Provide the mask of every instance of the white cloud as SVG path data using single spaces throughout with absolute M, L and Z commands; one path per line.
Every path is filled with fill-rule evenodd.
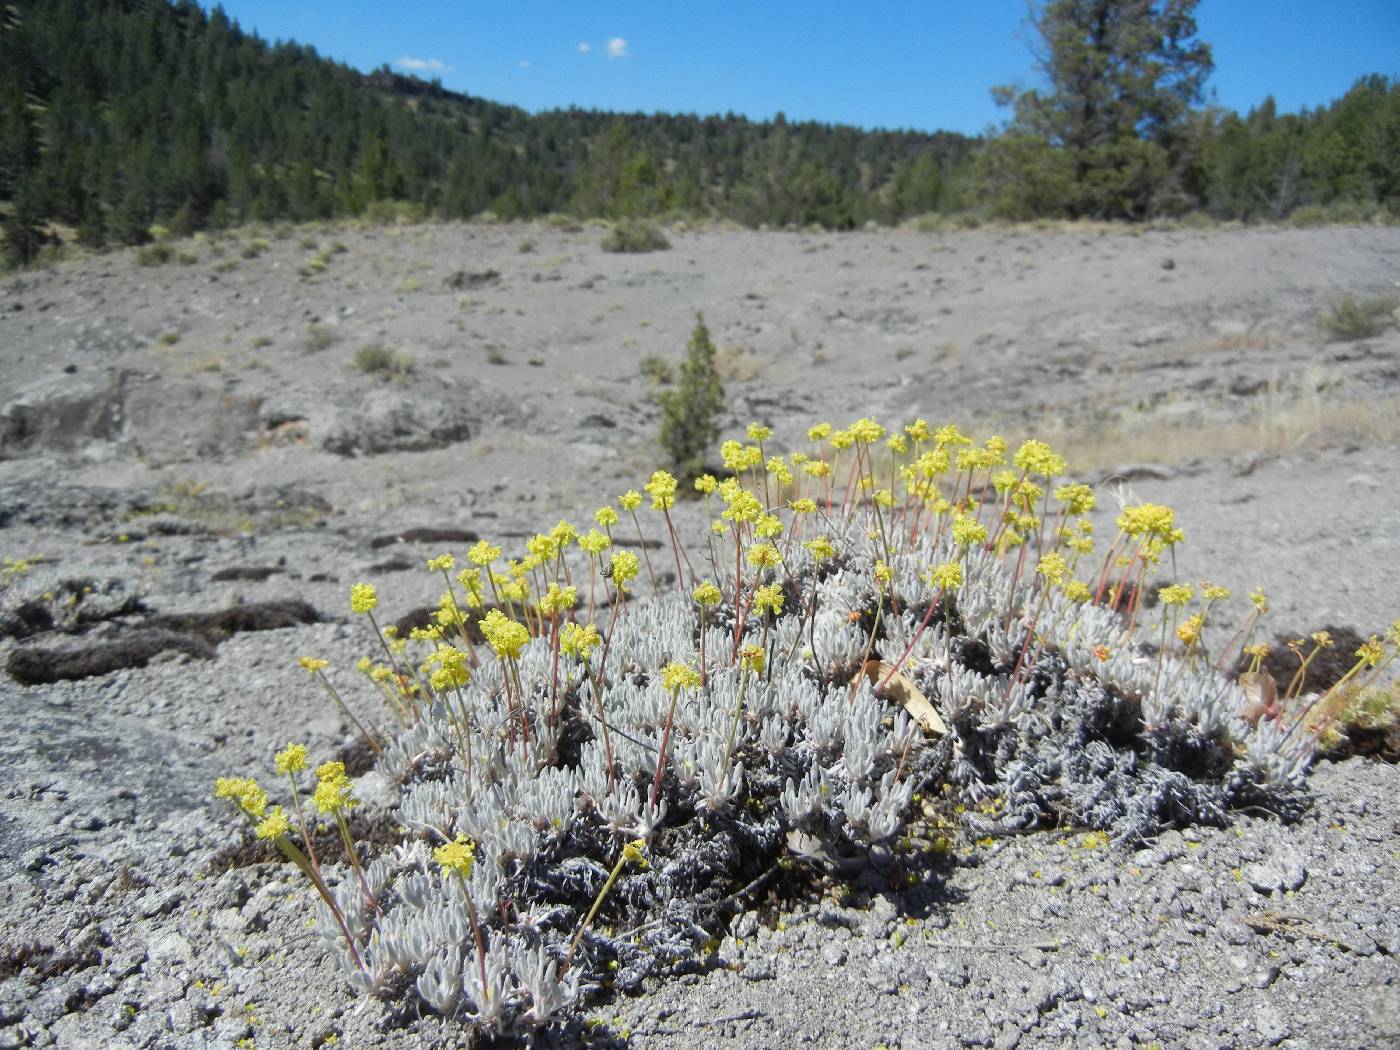
M 520 60 L 519 65 L 520 69 L 526 69 L 530 68 L 531 63 L 527 60 Z
M 619 37 L 614 37 L 609 40 L 607 45 L 608 57 L 611 59 L 618 59 L 631 57 L 628 43 L 625 38 Z
M 406 55 L 397 59 L 394 64 L 400 68 L 418 72 L 426 71 L 433 72 L 443 72 L 450 71 L 451 67 L 440 60 L 433 58 L 425 59 Z
M 577 51 L 581 54 L 588 54 L 592 49 L 592 45 L 586 41 L 578 42 Z

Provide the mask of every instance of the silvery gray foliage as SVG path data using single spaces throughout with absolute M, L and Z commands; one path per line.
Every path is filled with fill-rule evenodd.
M 612 974 L 618 988 L 635 988 L 644 977 L 685 970 L 732 894 L 782 860 L 794 831 L 839 855 L 899 836 L 925 778 L 941 771 L 966 801 L 998 800 L 995 814 L 974 819 L 975 829 L 1031 828 L 1051 817 L 1110 830 L 1126 842 L 1177 823 L 1218 820 L 1241 802 L 1284 805 L 1310 760 L 1310 741 L 1268 719 L 1253 727 L 1238 716 L 1244 698 L 1237 685 L 1207 667 L 1144 654 L 1120 615 L 1053 594 L 1042 601 L 1033 571 L 1017 579 L 996 553 L 922 540 L 895 553 L 890 593 L 878 592 L 871 571 L 884 546 L 852 528 L 842 556 L 821 566 L 795 548 L 785 611 L 770 625 L 752 616 L 736 641 L 734 607 L 722 606 L 702 629 L 694 604 L 679 594 L 628 603 L 611 635 L 600 698 L 573 657 L 555 659 L 545 639 L 530 641 L 517 664 L 529 720 L 529 743 L 503 699 L 505 678 L 497 661 L 486 659 L 462 691 L 472 749 L 462 752 L 455 705 L 435 704 L 385 750 L 380 770 L 400 785 L 399 818 L 410 836 L 400 848 L 366 866 L 380 908 L 369 907 L 350 878 L 335 891 L 364 963 L 357 970 L 326 908 L 319 932 L 345 962 L 357 987 L 384 996 L 411 988 L 428 1008 L 497 1032 L 521 1031 L 555 1021 Z M 860 666 L 867 655 L 901 667 L 949 722 L 950 739 L 935 748 L 906 713 L 878 694 Z M 673 700 L 660 675 L 667 662 L 698 664 L 700 630 L 705 632 L 706 682 L 676 697 L 667 758 L 657 775 L 664 727 Z M 597 922 L 570 946 L 629 840 L 643 841 L 650 867 L 622 865 Z M 475 864 L 466 880 L 440 872 L 430 851 L 461 836 L 475 844 Z M 956 559 L 964 566 L 965 584 L 930 612 L 935 593 L 923 576 L 929 565 Z M 767 639 L 768 666 L 748 679 L 732 661 L 738 645 Z M 479 918 L 483 957 L 467 911 L 471 901 Z

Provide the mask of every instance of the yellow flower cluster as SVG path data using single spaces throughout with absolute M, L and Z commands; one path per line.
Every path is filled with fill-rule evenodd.
M 784 596 L 780 585 L 776 583 L 757 588 L 753 601 L 753 607 L 755 612 L 761 616 L 766 611 L 775 617 L 781 614 L 784 603 Z
M 612 558 L 611 565 L 612 579 L 619 588 L 625 590 L 628 583 L 637 577 L 640 570 L 640 560 L 635 553 L 628 551 L 619 551 Z
M 955 590 L 961 586 L 964 580 L 963 568 L 959 562 L 944 562 L 930 569 L 927 575 L 926 579 L 930 586 L 945 591 Z
M 1130 537 L 1144 536 L 1155 537 L 1170 546 L 1180 542 L 1183 537 L 1182 529 L 1176 528 L 1173 509 L 1165 506 L 1145 503 L 1126 507 L 1117 519 L 1117 527 Z
M 1184 606 L 1193 598 L 1194 590 L 1190 584 L 1175 584 L 1158 589 L 1158 598 L 1165 606 Z
M 321 814 L 341 814 L 357 807 L 359 803 L 352 793 L 352 786 L 345 771 L 344 763 L 339 761 L 330 761 L 319 766 L 316 771 L 318 783 L 311 800 Z
M 703 607 L 717 606 L 723 599 L 723 595 L 718 586 L 711 582 L 707 581 L 697 587 L 691 596 L 695 602 Z
M 773 544 L 765 542 L 756 544 L 750 548 L 747 554 L 747 559 L 750 565 L 760 569 L 776 567 L 782 563 L 781 554 Z
M 352 612 L 356 614 L 366 614 L 372 612 L 378 605 L 377 593 L 374 586 L 368 583 L 358 583 L 352 586 L 350 600 Z
M 254 818 L 261 818 L 266 810 L 269 798 L 253 778 L 218 778 L 215 782 L 215 797 L 234 801 L 243 812 Z
M 277 771 L 280 775 L 291 775 L 305 770 L 308 765 L 308 753 L 305 745 L 292 743 L 274 757 Z
M 1048 478 L 1064 474 L 1066 467 L 1066 463 L 1063 457 L 1053 452 L 1047 443 L 1032 439 L 1024 442 L 1013 457 L 1012 464 L 1024 472 L 1038 474 Z
M 678 484 L 676 478 L 664 470 L 657 470 L 652 474 L 651 478 L 644 487 L 651 498 L 651 505 L 652 509 L 664 511 L 672 508 L 675 503 L 675 496 Z
M 764 671 L 765 664 L 765 653 L 762 647 L 752 643 L 741 648 L 740 653 L 740 662 L 744 670 L 760 674 Z
M 560 633 L 560 649 L 564 654 L 586 661 L 593 650 L 601 644 L 601 638 L 595 624 L 582 625 L 576 622 L 570 622 L 563 627 Z
M 256 838 L 264 840 L 275 840 L 287 834 L 290 828 L 289 821 L 281 805 L 273 807 L 266 817 L 257 824 L 255 828 Z
M 550 616 L 562 614 L 575 607 L 577 603 L 577 590 L 576 586 L 559 587 L 557 583 L 551 582 L 547 592 L 538 603 L 539 612 L 546 616 Z
M 529 630 L 526 626 L 506 616 L 497 609 L 491 609 L 480 622 L 479 629 L 496 655 L 500 658 L 517 659 L 530 638 Z
M 430 684 L 435 691 L 444 692 L 450 689 L 463 687 L 470 680 L 471 672 L 468 654 L 454 646 L 440 643 L 429 657 L 425 666 L 431 669 L 429 677 Z
M 673 662 L 663 666 L 661 674 L 663 688 L 671 692 L 686 688 L 697 688 L 701 683 L 701 676 L 698 670 L 684 664 Z
M 455 840 L 434 849 L 434 857 L 444 876 L 454 874 L 464 879 L 469 878 L 474 865 L 475 845 L 464 835 L 459 835 Z
M 298 665 L 310 673 L 314 674 L 329 666 L 329 661 L 319 658 L 308 656 L 303 656 L 298 659 Z

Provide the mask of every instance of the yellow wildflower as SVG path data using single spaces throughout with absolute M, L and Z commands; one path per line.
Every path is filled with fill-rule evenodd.
M 765 653 L 762 646 L 755 644 L 743 646 L 740 652 L 740 658 L 742 669 L 755 673 L 762 673 L 765 666 Z
M 464 879 L 470 876 L 474 864 L 475 846 L 466 835 L 459 835 L 455 840 L 434 849 L 434 859 L 439 865 L 443 875 L 454 874 Z
M 637 839 L 627 843 L 623 847 L 623 860 L 635 864 L 644 870 L 650 866 L 642 852 L 646 845 L 645 840 Z
M 265 818 L 256 825 L 255 832 L 257 839 L 274 840 L 287 834 L 290 828 L 290 824 L 281 806 L 274 806 Z
M 697 587 L 692 595 L 692 599 L 702 607 L 717 606 L 722 600 L 722 591 L 713 583 L 706 581 Z
M 749 440 L 761 443 L 768 440 L 773 436 L 773 432 L 771 428 L 755 423 L 750 423 L 747 428 L 746 432 Z
M 773 544 L 767 542 L 756 544 L 750 548 L 747 554 L 747 559 L 750 565 L 759 568 L 772 568 L 782 563 L 781 555 Z
M 595 529 L 590 529 L 588 533 L 578 538 L 578 546 L 590 555 L 597 555 L 612 545 L 607 535 Z
M 585 661 L 593 649 L 602 643 L 596 624 L 583 625 L 573 622 L 565 625 L 560 634 L 560 648 L 563 653 Z
M 329 666 L 329 661 L 320 658 L 308 656 L 303 656 L 298 659 L 298 665 L 310 673 L 314 674 Z
M 501 658 L 518 659 L 523 648 L 529 641 L 529 631 L 526 626 L 506 616 L 497 609 L 491 609 L 480 622 L 479 629 L 496 655 Z
M 718 485 L 717 479 L 712 475 L 707 473 L 701 475 L 695 479 L 694 484 L 696 491 L 708 496 L 714 493 Z
M 1092 593 L 1087 583 L 1077 579 L 1068 579 L 1062 586 L 1063 593 L 1071 601 L 1082 604 L 1090 600 Z
M 684 664 L 673 662 L 662 668 L 661 676 L 663 688 L 671 692 L 686 688 L 697 688 L 701 682 L 700 672 Z
M 1355 655 L 1368 667 L 1374 667 L 1379 663 L 1385 653 L 1379 636 L 1373 635 L 1357 649 Z
M 926 577 L 927 582 L 930 586 L 943 591 L 955 590 L 962 585 L 964 579 L 962 565 L 956 562 L 944 562 L 930 569 Z
M 1159 589 L 1158 598 L 1164 605 L 1173 606 L 1185 606 L 1191 599 L 1194 592 L 1193 587 L 1189 584 L 1174 584 Z
M 613 557 L 611 563 L 611 578 L 619 588 L 624 589 L 629 582 L 637 576 L 640 568 L 640 561 L 636 554 L 629 551 L 619 551 Z
M 954 518 L 951 530 L 953 539 L 958 546 L 968 547 L 982 543 L 987 539 L 987 528 L 984 524 L 969 516 L 960 513 Z
M 771 539 L 781 535 L 784 529 L 782 521 L 774 515 L 765 513 L 759 516 L 754 525 L 754 531 L 760 538 Z
M 455 558 L 451 553 L 446 553 L 438 557 L 427 560 L 427 566 L 428 571 L 450 571 L 455 565 Z
M 761 614 L 767 611 L 776 617 L 782 613 L 784 598 L 780 585 L 776 583 L 757 588 L 753 601 L 753 607 L 756 613 Z
M 644 488 L 651 497 L 651 508 L 657 510 L 668 510 L 674 506 L 677 487 L 677 479 L 669 473 L 663 470 L 656 470 Z
M 577 588 L 573 586 L 568 586 L 561 589 L 558 584 L 551 582 L 547 592 L 538 603 L 538 607 L 541 613 L 547 616 L 554 614 L 561 614 L 574 607 L 577 603 Z
M 824 441 L 832 432 L 832 424 L 824 422 L 810 427 L 808 431 L 808 436 L 809 440 L 816 442 Z
M 372 612 L 377 606 L 377 595 L 374 585 L 367 583 L 358 583 L 352 586 L 350 602 L 352 611 L 357 614 L 366 614 Z
M 824 536 L 807 541 L 804 545 L 815 561 L 820 562 L 834 557 L 837 552 L 836 547 Z
M 1079 483 L 1061 485 L 1055 488 L 1054 495 L 1056 499 L 1066 504 L 1068 513 L 1072 515 L 1081 515 L 1093 510 L 1096 505 L 1096 496 L 1090 485 Z
M 619 518 L 616 510 L 609 506 L 599 507 L 594 516 L 596 523 L 606 529 L 618 523 Z
M 261 818 L 266 810 L 268 800 L 266 794 L 253 778 L 218 778 L 215 782 L 215 797 L 234 801 L 247 814 L 256 818 Z
M 1046 581 L 1047 585 L 1054 586 L 1063 582 L 1067 569 L 1067 564 L 1065 558 L 1057 552 L 1051 552 L 1042 556 L 1037 565 L 1036 570 Z
M 1204 618 L 1202 614 L 1196 613 L 1189 617 L 1178 626 L 1176 630 L 1177 637 L 1188 646 L 1194 645 L 1198 639 Z
M 274 757 L 277 771 L 280 775 L 288 775 L 303 771 L 308 767 L 308 753 L 305 745 L 292 743 Z
M 634 490 L 629 490 L 618 498 L 618 504 L 628 511 L 635 511 L 640 504 L 642 499 L 641 494 Z

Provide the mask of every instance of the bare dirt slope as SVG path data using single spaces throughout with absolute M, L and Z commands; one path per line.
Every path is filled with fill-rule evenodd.
M 1367 635 L 1400 615 L 1400 331 L 1352 342 L 1329 341 L 1316 319 L 1344 295 L 1393 295 L 1400 286 L 1400 229 L 1121 232 L 1091 228 L 846 234 L 671 231 L 671 251 L 633 256 L 602 253 L 598 228 L 425 226 L 396 229 L 325 228 L 175 244 L 182 258 L 145 268 L 124 252 L 9 278 L 0 287 L 0 554 L 44 562 L 5 577 L 0 654 L 102 640 L 153 612 L 183 616 L 266 602 L 258 624 L 202 623 L 183 650 L 146 636 L 150 665 L 44 686 L 0 680 L 0 1045 L 263 1046 L 456 1044 L 442 1024 L 356 1002 L 303 933 L 310 897 L 286 867 L 227 867 L 237 828 L 208 797 L 213 776 L 270 770 L 273 751 L 296 738 L 324 757 L 354 742 L 351 732 L 293 663 L 307 652 L 349 665 L 370 640 L 346 615 L 349 584 L 373 578 L 394 615 L 434 599 L 422 560 L 466 542 L 374 543 L 418 527 L 453 528 L 513 544 L 564 516 L 582 521 L 656 465 L 656 357 L 677 366 L 699 310 L 721 348 L 732 434 L 757 419 L 794 444 L 816 420 L 956 421 L 969 431 L 1048 436 L 1105 495 L 1172 504 L 1188 536 L 1177 563 L 1183 577 L 1270 592 L 1278 631 L 1350 626 Z M 1373 1046 L 1398 1038 L 1395 768 L 1354 762 L 1316 772 L 1317 806 L 1293 829 L 1243 814 L 1234 827 L 1175 833 L 1135 854 L 1107 854 L 1049 835 L 973 849 L 920 898 L 858 883 L 845 901 L 795 905 L 777 930 L 741 914 L 713 971 L 593 1008 L 608 1037 L 644 1046 L 1046 1045 Z M 368 345 L 393 354 L 389 372 L 364 372 L 351 362 Z M 192 635 L 188 620 L 145 625 Z

